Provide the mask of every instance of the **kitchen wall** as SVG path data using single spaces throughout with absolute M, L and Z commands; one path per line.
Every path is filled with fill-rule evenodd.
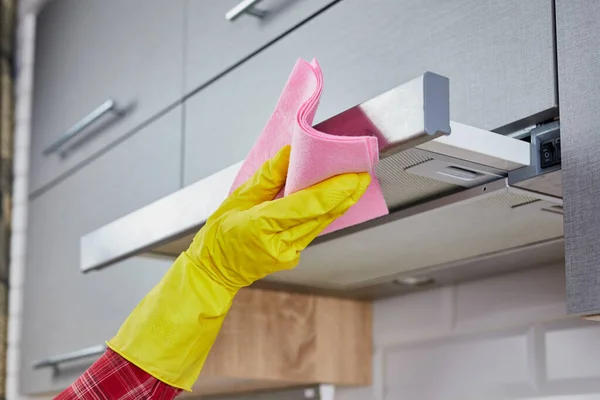
M 553 265 L 518 272 L 487 279 L 379 301 L 374 304 L 375 377 L 373 388 L 338 391 L 336 400 L 447 399 L 484 398 L 488 399 L 540 397 L 566 395 L 570 398 L 576 394 L 596 394 L 600 393 L 600 324 L 565 316 L 565 282 L 563 265 Z

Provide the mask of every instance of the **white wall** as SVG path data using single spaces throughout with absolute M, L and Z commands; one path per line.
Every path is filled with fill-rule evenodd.
M 574 394 L 600 394 L 600 324 L 565 316 L 565 297 L 564 266 L 559 265 L 521 271 L 484 280 L 452 286 L 376 302 L 374 308 L 375 381 L 373 387 L 365 389 L 339 390 L 335 400 L 450 399 L 466 399 L 544 398 L 561 395 L 570 395 L 562 399 L 580 398 Z M 600 396 L 584 397 L 589 400 Z
M 6 391 L 8 400 L 25 399 L 18 396 L 18 376 L 20 363 L 21 325 L 22 317 L 23 287 L 26 247 L 27 210 L 28 198 L 28 172 L 31 117 L 31 107 L 33 75 L 35 18 L 33 14 L 20 14 L 17 30 L 16 85 L 15 130 L 13 171 L 14 169 L 13 194 L 12 227 L 10 265 L 9 298 L 9 316 L 7 346 Z

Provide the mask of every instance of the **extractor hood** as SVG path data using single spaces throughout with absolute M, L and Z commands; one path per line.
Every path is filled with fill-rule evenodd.
M 391 215 L 318 238 L 302 255 L 300 264 L 296 269 L 276 274 L 261 282 L 259 286 L 284 286 L 301 290 L 330 292 L 337 295 L 368 296 L 395 291 L 449 281 L 447 268 L 471 267 L 454 277 L 459 280 L 485 272 L 477 265 L 487 265 L 494 270 L 504 268 L 518 254 L 522 263 L 561 259 L 563 229 L 559 163 L 541 165 L 544 146 L 558 139 L 558 122 L 532 130 L 526 141 L 449 121 L 449 81 L 431 72 L 419 77 L 318 124 L 316 128 L 324 132 L 354 134 L 367 132 L 379 137 L 381 161 L 377 172 Z M 188 246 L 193 235 L 225 198 L 240 166 L 240 162 L 127 215 L 81 238 L 81 268 L 84 272 L 100 269 L 126 258 L 141 254 L 175 257 Z M 543 190 L 544 186 L 554 188 L 549 192 Z

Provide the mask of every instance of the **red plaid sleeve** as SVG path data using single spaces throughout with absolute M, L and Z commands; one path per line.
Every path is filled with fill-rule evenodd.
M 99 359 L 67 389 L 55 398 L 55 400 L 103 399 L 110 400 L 147 400 L 154 399 L 169 400 L 175 398 L 181 391 L 162 382 L 126 360 L 109 348 Z

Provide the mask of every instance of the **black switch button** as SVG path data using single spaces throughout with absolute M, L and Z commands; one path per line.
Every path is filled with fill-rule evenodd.
M 541 164 L 541 168 L 546 168 L 553 165 L 555 161 L 555 149 L 553 141 L 541 143 L 540 150 Z

